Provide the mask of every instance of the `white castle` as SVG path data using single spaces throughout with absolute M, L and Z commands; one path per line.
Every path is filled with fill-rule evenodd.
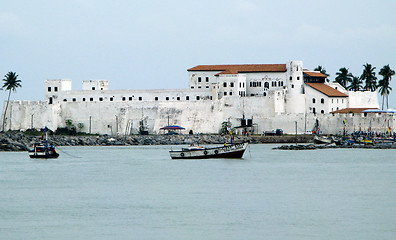
M 48 127 L 53 130 L 66 126 L 66 119 L 81 127 L 79 131 L 90 133 L 117 135 L 137 134 L 141 124 L 151 134 L 161 133 L 161 128 L 168 125 L 179 125 L 186 129 L 184 133 L 192 132 L 197 133 L 218 133 L 223 122 L 230 122 L 238 133 L 245 132 L 257 134 L 281 128 L 286 133 L 303 133 L 310 132 L 318 121 L 321 133 L 336 134 L 344 130 L 351 132 L 355 130 L 372 130 L 382 132 L 394 127 L 394 115 L 380 111 L 376 92 L 366 91 L 348 91 L 339 84 L 329 82 L 326 75 L 304 69 L 302 61 L 291 61 L 285 64 L 207 65 L 201 65 L 188 69 L 189 89 L 133 90 L 109 90 L 108 80 L 85 80 L 82 84 L 82 90 L 72 90 L 72 81 L 68 79 L 45 80 L 45 101 L 11 101 L 6 117 L 6 129 L 13 130 Z M 369 109 L 378 109 L 365 112 Z

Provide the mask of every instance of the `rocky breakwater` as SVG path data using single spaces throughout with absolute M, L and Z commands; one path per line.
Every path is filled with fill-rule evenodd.
M 48 135 L 48 141 L 55 146 L 119 146 L 142 145 L 188 145 L 193 143 L 202 144 L 222 144 L 225 142 L 230 142 L 230 136 L 214 135 L 142 135 L 120 136 L 96 135 L 69 136 L 59 135 Z M 41 136 L 33 136 L 25 134 L 21 132 L 7 132 L 5 133 L 0 133 L 0 151 L 26 151 L 32 148 L 33 144 L 40 142 Z M 297 141 L 300 143 L 306 143 L 312 141 L 311 136 L 298 136 L 298 139 L 294 136 L 234 136 L 234 142 L 243 142 L 247 141 L 251 143 L 288 143 Z

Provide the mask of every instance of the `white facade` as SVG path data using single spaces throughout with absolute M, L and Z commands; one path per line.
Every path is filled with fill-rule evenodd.
M 159 133 L 160 128 L 169 124 L 177 124 L 187 129 L 186 133 L 190 130 L 203 133 L 217 133 L 223 121 L 230 121 L 235 126 L 240 126 L 242 118 L 252 119 L 255 133 L 281 128 L 286 133 L 295 133 L 295 122 L 297 122 L 299 133 L 312 129 L 318 117 L 323 121 L 322 131 L 330 133 L 337 133 L 340 128 L 339 124 L 345 116 L 329 114 L 334 110 L 351 107 L 369 107 L 378 108 L 378 103 L 375 92 L 348 92 L 339 85 L 323 83 L 346 95 L 342 97 L 335 97 L 329 96 L 309 86 L 304 83 L 304 73 L 302 61 L 292 61 L 285 64 L 264 65 L 218 65 L 198 66 L 188 70 L 189 84 L 189 89 L 145 90 L 109 90 L 109 84 L 107 80 L 91 80 L 83 81 L 82 91 L 72 90 L 71 80 L 65 79 L 45 80 L 45 101 L 12 101 L 6 116 L 6 129 L 17 129 L 40 128 L 47 126 L 51 129 L 65 126 L 65 120 L 71 119 L 74 124 L 82 123 L 83 128 L 78 130 L 90 133 L 127 135 L 136 134 L 141 120 L 150 133 Z

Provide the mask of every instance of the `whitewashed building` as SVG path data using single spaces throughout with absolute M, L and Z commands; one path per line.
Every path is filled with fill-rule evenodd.
M 286 133 L 295 133 L 295 123 L 297 123 L 297 132 L 303 133 L 312 129 L 317 119 L 321 119 L 323 133 L 337 133 L 346 125 L 342 123 L 347 116 L 337 113 L 337 110 L 352 108 L 371 109 L 379 107 L 376 93 L 367 91 L 351 92 L 344 89 L 341 85 L 328 82 L 326 75 L 304 69 L 302 61 L 291 61 L 285 64 L 251 64 L 229 65 L 199 65 L 188 69 L 188 81 L 189 85 L 187 89 L 134 90 L 110 90 L 108 80 L 87 80 L 82 82 L 82 90 L 72 90 L 72 81 L 68 79 L 45 80 L 45 101 L 12 101 L 6 115 L 6 129 L 17 129 L 40 128 L 47 126 L 52 129 L 65 126 L 65 121 L 69 119 L 75 124 L 82 126 L 79 131 L 93 133 L 119 135 L 136 134 L 141 123 L 144 122 L 144 127 L 151 133 L 159 133 L 160 128 L 169 124 L 176 124 L 194 132 L 207 133 L 217 133 L 223 121 L 230 121 L 234 127 L 241 127 L 255 133 L 281 128 Z

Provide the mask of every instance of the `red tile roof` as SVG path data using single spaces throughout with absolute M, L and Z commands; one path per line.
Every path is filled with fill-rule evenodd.
M 341 109 L 336 111 L 330 112 L 333 113 L 361 113 L 366 110 L 371 109 L 378 109 L 376 108 L 344 108 L 346 109 Z
M 314 71 L 304 70 L 303 73 L 311 77 L 322 77 L 326 78 L 327 77 L 326 75 L 319 72 Z
M 286 72 L 286 64 L 244 64 L 242 65 L 199 65 L 195 67 L 189 69 L 186 71 L 221 71 L 215 75 L 226 74 L 234 74 L 252 72 Z
M 330 97 L 347 97 L 349 96 L 333 88 L 326 84 L 322 83 L 305 83 L 305 84 Z

